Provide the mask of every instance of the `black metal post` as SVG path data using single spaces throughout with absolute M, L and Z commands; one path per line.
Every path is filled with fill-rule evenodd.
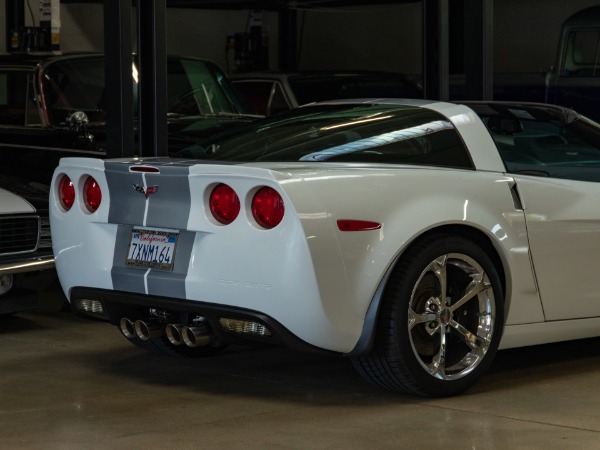
M 165 36 L 166 32 L 166 0 L 139 0 L 137 4 L 138 24 L 138 56 L 140 72 L 139 83 L 139 156 L 164 156 L 168 154 L 167 104 L 167 89 L 166 70 L 167 64 Z
M 279 11 L 279 68 L 284 71 L 294 71 L 297 69 L 298 61 L 297 48 L 298 44 L 297 33 L 297 13 L 295 9 L 290 9 L 289 7 L 285 7 Z
M 465 98 L 471 100 L 493 100 L 493 0 L 465 0 L 464 6 L 465 22 Z
M 449 46 L 448 31 L 449 25 L 448 0 L 423 0 L 423 74 L 424 94 L 426 99 L 449 100 Z
M 132 47 L 131 2 L 126 0 L 104 0 L 105 93 L 106 117 L 106 147 L 107 157 L 130 157 L 134 155 L 134 130 L 133 107 L 132 68 Z
M 13 49 L 13 39 L 12 32 L 18 32 L 19 29 L 25 25 L 24 12 L 24 2 L 21 0 L 6 0 L 5 5 L 5 19 L 6 41 L 6 51 L 9 52 Z M 17 46 L 18 48 L 18 42 L 16 42 Z

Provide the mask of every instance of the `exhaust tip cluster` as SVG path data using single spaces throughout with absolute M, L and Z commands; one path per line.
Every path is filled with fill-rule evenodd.
M 170 344 L 177 346 L 182 345 L 189 347 L 200 347 L 209 345 L 216 337 L 206 322 L 196 320 L 193 324 L 167 323 L 157 318 L 134 320 L 124 317 L 120 319 L 119 326 L 122 333 L 128 339 L 138 338 L 144 341 L 166 336 Z M 216 323 L 223 331 L 233 334 L 269 338 L 273 334 L 265 324 L 245 319 L 220 317 Z
M 210 331 L 205 325 L 190 326 L 182 324 L 168 324 L 166 325 L 157 319 L 137 320 L 133 321 L 125 317 L 120 319 L 120 328 L 123 335 L 129 339 L 138 338 L 144 341 L 157 338 L 166 335 L 170 343 L 174 345 L 180 345 L 184 344 L 189 347 L 199 347 L 207 345 L 214 339 L 214 335 Z

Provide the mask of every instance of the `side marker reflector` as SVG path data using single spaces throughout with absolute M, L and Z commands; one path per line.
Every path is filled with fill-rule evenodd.
M 337 225 L 340 231 L 346 232 L 359 231 L 364 231 L 381 229 L 381 224 L 376 222 L 360 220 L 341 219 L 343 220 L 337 220 Z

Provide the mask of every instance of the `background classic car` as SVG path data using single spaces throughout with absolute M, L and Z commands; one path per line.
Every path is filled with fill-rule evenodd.
M 320 101 L 340 99 L 361 98 L 423 98 L 422 88 L 403 74 L 390 72 L 362 71 L 339 71 L 275 72 L 262 72 L 233 74 L 230 79 L 237 89 L 259 114 L 266 116 L 291 109 L 306 104 Z
M 37 297 L 33 292 L 45 289 L 57 280 L 52 249 L 48 216 L 48 190 L 35 184 L 14 177 L 0 176 L 0 316 L 31 309 L 37 306 Z
M 229 342 L 277 344 L 300 349 L 321 350 L 350 357 L 362 376 L 387 389 L 422 395 L 452 395 L 466 390 L 487 371 L 498 348 L 510 348 L 600 335 L 600 298 L 594 274 L 600 227 L 598 208 L 600 160 L 600 126 L 569 110 L 547 105 L 490 102 L 465 105 L 413 100 L 335 101 L 307 106 L 200 141 L 174 158 L 107 161 L 91 159 L 64 159 L 55 172 L 51 193 L 51 223 L 58 226 L 53 240 L 59 279 L 75 310 L 92 317 L 108 319 L 135 345 L 174 354 L 205 356 L 221 350 Z
M 62 156 L 105 156 L 104 59 L 100 54 L 56 55 L 0 55 L 0 150 L 3 162 L 0 166 L 0 173 L 15 175 L 49 185 L 53 171 Z M 173 145 L 185 145 L 190 136 L 194 139 L 251 120 L 248 107 L 232 88 L 221 69 L 214 63 L 196 58 L 169 56 L 167 63 L 168 104 L 169 124 Z M 67 119 L 75 112 L 83 112 L 89 122 L 82 128 L 72 126 Z M 136 70 L 134 64 L 132 82 L 136 83 Z

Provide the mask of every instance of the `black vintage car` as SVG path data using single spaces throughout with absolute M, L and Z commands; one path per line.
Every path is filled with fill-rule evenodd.
M 0 55 L 0 150 L 2 157 L 0 174 L 18 175 L 29 180 L 48 185 L 60 158 L 66 156 L 84 156 L 103 157 L 105 153 L 105 106 L 104 57 L 100 54 L 80 54 L 76 55 Z M 169 131 L 174 146 L 184 145 L 189 141 L 257 118 L 232 87 L 222 70 L 214 63 L 196 58 L 169 56 L 167 60 L 167 103 Z M 132 83 L 136 84 L 138 72 L 132 58 Z M 75 126 L 83 120 L 86 126 Z

